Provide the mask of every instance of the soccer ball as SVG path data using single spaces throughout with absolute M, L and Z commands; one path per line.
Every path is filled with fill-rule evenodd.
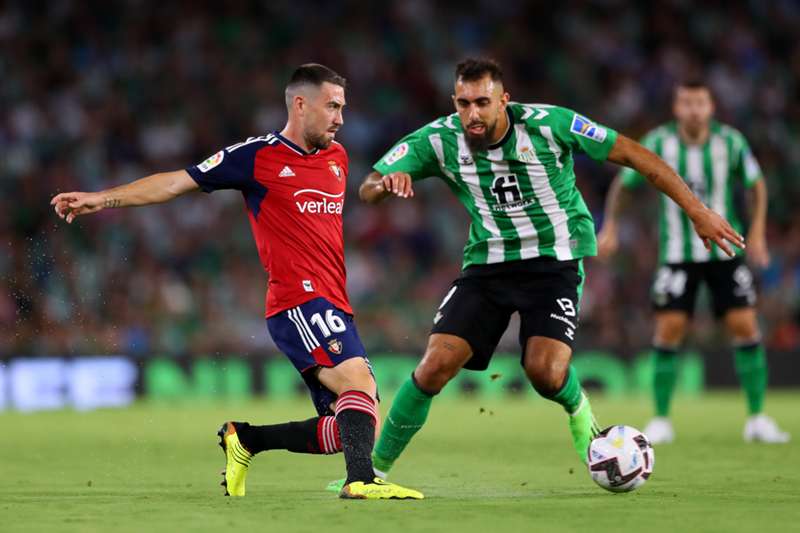
M 627 492 L 642 486 L 652 473 L 654 464 L 654 451 L 647 437 L 637 429 L 628 426 L 618 425 L 609 427 L 600 432 L 592 441 L 588 450 L 588 467 L 592 479 L 603 488 L 613 492 Z

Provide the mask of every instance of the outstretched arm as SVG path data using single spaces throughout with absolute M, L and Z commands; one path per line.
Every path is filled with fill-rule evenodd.
M 655 154 L 630 138 L 619 135 L 608 156 L 609 161 L 632 168 L 644 176 L 655 187 L 675 201 L 686 213 L 692 221 L 695 231 L 703 241 L 707 249 L 710 249 L 712 241 L 731 257 L 735 254 L 728 244 L 729 242 L 740 248 L 745 248 L 743 237 L 736 232 L 724 218 L 704 205 L 691 191 L 684 181 L 662 160 Z
M 113 188 L 97 192 L 73 192 L 61 193 L 53 197 L 50 202 L 58 216 L 70 223 L 78 216 L 97 212 L 105 208 L 139 206 L 165 202 L 185 193 L 200 189 L 196 181 L 184 170 L 153 174 L 130 183 Z
M 408 173 L 402 172 L 394 172 L 384 176 L 373 170 L 364 180 L 359 189 L 359 196 L 362 201 L 371 204 L 376 204 L 389 196 L 394 195 L 404 198 L 414 197 L 414 192 L 412 186 L 412 178 Z

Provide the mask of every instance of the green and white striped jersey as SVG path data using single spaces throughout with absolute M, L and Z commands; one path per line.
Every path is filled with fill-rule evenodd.
M 406 172 L 415 180 L 433 176 L 443 179 L 469 212 L 472 221 L 464 252 L 463 269 L 471 265 L 497 263 L 545 256 L 568 260 L 596 254 L 596 243 L 593 219 L 577 187 L 573 164 L 573 153 L 582 151 L 597 161 L 605 161 L 618 134 L 566 108 L 543 104 L 523 104 L 511 102 L 507 106 L 510 128 L 502 140 L 485 151 L 472 153 L 468 147 L 459 117 L 456 113 L 438 119 L 403 138 L 373 166 L 382 176 L 394 172 Z
M 737 129 L 712 121 L 709 139 L 702 145 L 688 145 L 681 139 L 675 122 L 670 122 L 649 132 L 642 140 L 643 145 L 657 154 L 681 176 L 702 202 L 725 218 L 737 232 L 742 233 L 743 225 L 734 207 L 733 198 L 737 180 L 742 180 L 745 187 L 752 187 L 762 176 L 762 172 L 745 138 Z M 730 259 L 727 255 L 714 244 L 709 252 L 694 231 L 691 221 L 686 214 L 677 204 L 664 194 L 659 194 L 659 263 L 701 262 Z M 645 182 L 645 178 L 634 170 L 625 167 L 621 173 L 622 185 L 630 189 Z M 743 251 L 735 248 L 737 255 L 741 255 Z

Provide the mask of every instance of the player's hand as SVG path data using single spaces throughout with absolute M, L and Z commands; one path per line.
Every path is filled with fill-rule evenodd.
M 712 242 L 716 244 L 729 256 L 732 257 L 736 254 L 728 243 L 730 243 L 741 249 L 745 248 L 744 238 L 734 230 L 726 220 L 713 210 L 703 206 L 701 210 L 690 214 L 696 233 L 701 238 L 707 250 L 711 249 Z
M 382 183 L 385 191 L 402 198 L 409 198 L 414 196 L 414 192 L 412 186 L 412 178 L 408 173 L 400 172 L 393 172 L 382 177 Z
M 770 258 L 764 234 L 761 232 L 756 233 L 750 232 L 747 239 L 747 256 L 754 265 L 759 268 L 765 268 L 769 266 Z
M 598 249 L 597 258 L 602 261 L 608 260 L 619 248 L 618 234 L 615 223 L 606 222 L 597 237 Z
M 61 193 L 53 197 L 50 203 L 54 208 L 55 213 L 62 219 L 65 219 L 68 223 L 72 223 L 76 217 L 87 214 L 93 213 L 102 210 L 105 206 L 105 201 L 103 195 L 99 193 L 70 192 L 66 193 Z

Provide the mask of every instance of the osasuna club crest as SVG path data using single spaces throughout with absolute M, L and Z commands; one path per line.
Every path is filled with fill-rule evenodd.
M 338 180 L 342 180 L 342 174 L 343 174 L 342 170 L 335 161 L 328 161 L 329 168 L 334 175 L 335 175 Z
M 342 352 L 343 346 L 341 341 L 337 339 L 332 339 L 328 341 L 328 345 L 329 351 L 336 355 L 340 355 Z

